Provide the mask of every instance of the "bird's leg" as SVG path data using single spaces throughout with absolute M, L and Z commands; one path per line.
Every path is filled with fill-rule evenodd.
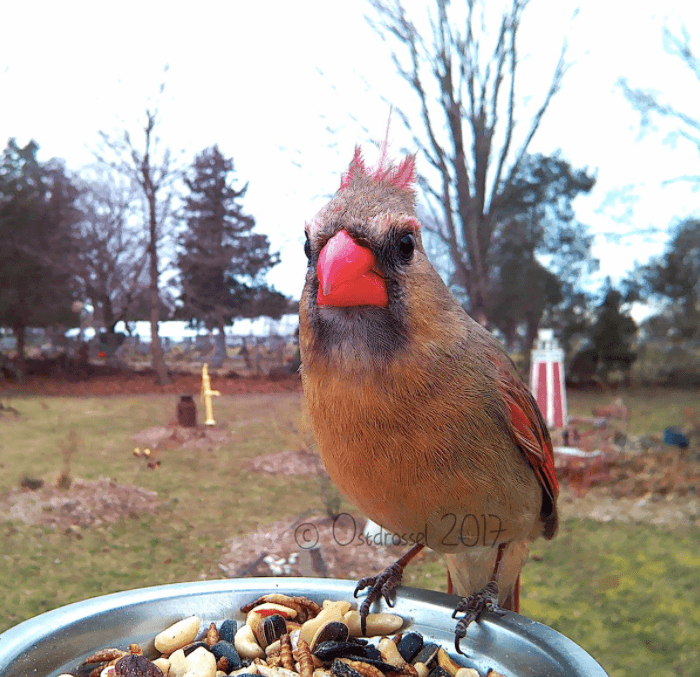
M 362 578 L 358 583 L 353 595 L 357 597 L 360 591 L 369 587 L 367 595 L 360 608 L 362 634 L 366 634 L 366 620 L 371 604 L 382 596 L 389 606 L 393 607 L 392 595 L 396 587 L 400 585 L 405 567 L 425 546 L 421 544 L 416 544 L 400 558 L 378 575 Z
M 498 605 L 498 580 L 503 564 L 503 559 L 508 543 L 501 543 L 498 548 L 496 560 L 491 578 L 484 588 L 462 599 L 451 616 L 455 618 L 458 613 L 464 613 L 464 615 L 458 622 L 455 629 L 455 648 L 458 653 L 463 654 L 460 648 L 460 640 L 465 637 L 469 625 L 487 611 L 500 615 L 504 613 Z

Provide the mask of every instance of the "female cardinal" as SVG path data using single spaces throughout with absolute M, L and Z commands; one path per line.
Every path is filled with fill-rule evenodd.
M 383 595 L 388 604 L 408 561 L 425 545 L 446 555 L 449 589 L 465 597 L 455 610 L 465 614 L 456 626 L 456 649 L 469 624 L 487 610 L 518 609 L 519 575 L 531 541 L 538 537 L 553 538 L 558 524 L 556 501 L 558 489 L 549 434 L 535 402 L 500 343 L 465 313 L 427 259 L 415 210 L 415 159 L 409 155 L 398 166 L 382 161 L 376 170 L 366 167 L 358 147 L 336 195 L 306 227 L 307 276 L 300 306 L 300 343 L 303 389 L 322 458 L 333 481 L 369 518 L 415 544 L 408 553 L 380 575 L 360 580 L 357 588 L 371 587 L 361 609 L 364 619 L 372 602 Z

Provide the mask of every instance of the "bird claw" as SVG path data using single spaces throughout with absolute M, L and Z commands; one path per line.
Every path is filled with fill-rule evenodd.
M 366 634 L 366 620 L 370 610 L 371 605 L 381 596 L 389 607 L 393 607 L 395 603 L 392 597 L 396 589 L 400 584 L 402 579 L 403 569 L 397 562 L 388 567 L 382 572 L 376 576 L 364 577 L 358 582 L 354 592 L 354 597 L 357 598 L 359 591 L 369 588 L 367 595 L 360 607 L 361 626 L 362 634 Z
M 482 615 L 487 611 L 499 616 L 505 615 L 505 611 L 498 606 L 498 587 L 496 581 L 490 581 L 483 589 L 461 600 L 456 607 L 452 615 L 454 619 L 459 612 L 465 614 L 457 623 L 455 629 L 455 649 L 457 653 L 464 655 L 460 647 L 460 641 L 466 637 L 468 626 L 473 622 L 479 620 Z

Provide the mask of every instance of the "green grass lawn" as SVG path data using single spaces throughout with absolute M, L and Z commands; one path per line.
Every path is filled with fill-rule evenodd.
M 0 631 L 37 614 L 71 602 L 115 591 L 163 583 L 223 577 L 217 565 L 228 539 L 285 517 L 297 517 L 307 509 L 322 509 L 318 480 L 253 474 L 240 468 L 244 459 L 295 447 L 292 424 L 299 419 L 301 402 L 299 394 L 222 396 L 215 401 L 215 418 L 231 432 L 231 440 L 219 446 L 173 449 L 161 453 L 162 466 L 153 472 L 132 455 L 134 434 L 148 427 L 167 424 L 173 418 L 177 397 L 52 398 L 30 397 L 1 400 L 20 411 L 19 418 L 0 417 L 0 498 L 26 475 L 53 483 L 61 470 L 69 433 L 78 434 L 80 441 L 71 462 L 71 475 L 84 479 L 107 477 L 158 492 L 159 508 L 156 513 L 124 520 L 116 524 L 67 530 L 0 520 Z M 696 527 L 679 525 L 671 531 L 650 526 L 566 520 L 554 542 L 537 541 L 523 576 L 523 613 L 549 625 L 573 639 L 596 657 L 611 675 L 700 675 L 700 538 Z M 632 411 L 631 425 L 636 432 L 661 432 L 666 425 L 683 423 L 682 408 L 694 402 L 690 394 L 666 390 L 627 398 Z M 445 569 L 439 557 L 431 553 L 406 572 L 405 584 L 445 590 Z M 570 395 L 571 411 L 588 415 L 592 406 L 607 403 L 609 398 Z

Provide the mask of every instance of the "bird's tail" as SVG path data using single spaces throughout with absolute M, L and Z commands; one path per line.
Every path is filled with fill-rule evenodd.
M 466 597 L 481 590 L 492 578 L 495 572 L 497 548 L 486 548 L 474 547 L 454 553 L 445 553 L 444 557 L 448 568 L 448 590 L 459 596 Z M 528 541 L 516 541 L 510 543 L 504 553 L 500 574 L 497 582 L 499 590 L 499 604 L 503 608 L 517 612 L 519 608 L 520 578 L 520 571 L 527 557 L 528 549 Z
M 519 614 L 520 608 L 520 594 L 521 578 L 518 574 L 514 587 L 512 591 L 503 604 L 502 608 L 512 611 Z

